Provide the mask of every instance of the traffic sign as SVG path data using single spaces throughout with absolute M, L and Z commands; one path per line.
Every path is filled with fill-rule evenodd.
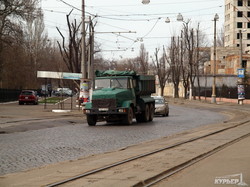
M 40 78 L 47 78 L 62 79 L 80 80 L 82 78 L 82 74 L 80 73 L 75 73 L 63 72 L 59 72 L 43 71 L 37 71 L 37 77 Z
M 245 69 L 238 69 L 238 77 L 240 78 L 244 78 L 245 76 Z

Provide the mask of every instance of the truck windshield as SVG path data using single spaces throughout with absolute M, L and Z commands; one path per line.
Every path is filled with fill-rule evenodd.
M 95 82 L 95 89 L 110 88 L 118 88 L 127 89 L 128 87 L 128 79 L 126 78 L 112 78 L 108 79 L 97 79 Z

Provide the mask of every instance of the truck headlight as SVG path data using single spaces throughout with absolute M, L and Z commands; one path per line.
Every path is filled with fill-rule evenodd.
M 85 114 L 89 114 L 90 112 L 90 110 L 84 110 L 85 112 Z
M 126 112 L 126 109 L 120 109 L 117 111 L 121 113 Z

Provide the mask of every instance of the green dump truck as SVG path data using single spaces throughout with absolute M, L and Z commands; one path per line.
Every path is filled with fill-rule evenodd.
M 135 71 L 120 71 L 109 70 L 105 71 L 95 71 L 96 76 L 93 93 L 91 102 L 86 103 L 84 111 L 87 117 L 87 121 L 90 126 L 95 126 L 97 121 L 103 121 L 112 122 L 119 121 L 125 124 L 132 124 L 133 118 L 136 118 L 136 122 L 145 122 L 152 121 L 154 116 L 155 102 L 151 95 L 153 93 L 155 93 L 155 77 L 150 75 L 137 75 Z

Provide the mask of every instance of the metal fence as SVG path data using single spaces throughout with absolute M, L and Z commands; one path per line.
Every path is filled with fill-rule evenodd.
M 228 87 L 224 85 L 220 87 L 216 87 L 216 97 L 224 98 L 228 98 L 237 99 L 238 97 L 238 88 L 236 87 Z M 211 97 L 212 93 L 212 89 L 208 87 L 201 87 L 200 96 L 209 97 Z M 245 89 L 245 99 L 250 99 L 250 86 L 246 86 Z M 199 88 L 195 87 L 194 93 L 197 97 L 198 95 L 198 89 Z
M 216 75 L 216 97 L 227 98 L 237 99 L 238 97 L 238 90 L 237 85 L 238 77 L 235 75 Z M 212 93 L 213 77 L 213 76 L 209 75 L 211 76 L 201 76 L 200 79 L 200 84 L 201 90 L 200 95 L 203 96 L 207 97 L 211 97 Z M 250 85 L 246 85 L 245 88 L 245 97 L 246 99 L 250 99 Z M 198 86 L 197 79 L 196 79 L 194 84 L 195 88 L 194 93 L 197 97 L 198 95 Z
M 20 95 L 21 90 L 17 89 L 0 89 L 0 102 L 6 102 L 13 101 L 17 101 L 18 99 L 19 93 Z

